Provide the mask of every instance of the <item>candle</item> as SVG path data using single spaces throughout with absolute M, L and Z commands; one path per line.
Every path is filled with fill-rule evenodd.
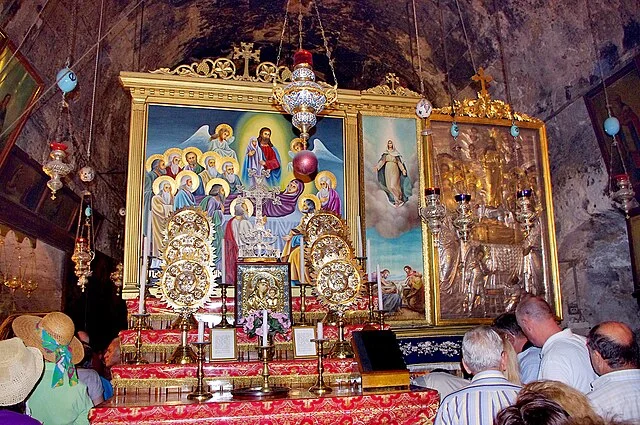
M 143 315 L 144 311 L 144 304 L 146 284 L 147 279 L 148 259 L 150 246 L 149 243 L 149 239 L 145 236 L 143 236 L 143 247 L 142 264 L 140 269 L 139 286 L 140 293 L 139 298 L 139 308 L 138 313 Z
M 263 310 L 262 321 L 262 330 L 263 346 L 267 346 L 268 325 L 268 319 L 267 310 Z
M 145 305 L 144 307 L 145 301 L 145 297 L 146 281 L 141 279 L 140 284 L 139 302 L 138 309 L 138 313 L 140 314 L 144 314 L 145 310 Z
M 317 325 L 317 339 L 322 340 L 323 338 L 323 324 L 322 322 L 318 322 Z
M 198 321 L 198 331 L 197 342 L 201 343 L 204 342 L 204 325 L 205 325 L 204 321 Z
M 305 280 L 305 267 L 304 246 L 304 239 L 302 236 L 300 239 L 300 272 L 299 281 L 302 285 L 302 283 L 306 283 Z
M 367 258 L 366 267 L 368 274 L 368 281 L 371 282 L 373 281 L 373 276 L 372 278 L 373 271 L 371 266 L 372 254 L 371 250 L 370 241 L 368 238 L 366 241 L 366 252 Z
M 357 221 L 357 228 L 356 232 L 357 232 L 356 238 L 357 244 L 357 256 L 361 258 L 363 257 L 363 247 L 361 223 L 360 217 L 358 214 Z
M 383 311 L 382 289 L 381 283 L 380 268 L 379 263 L 376 267 L 377 282 L 378 298 L 378 310 Z

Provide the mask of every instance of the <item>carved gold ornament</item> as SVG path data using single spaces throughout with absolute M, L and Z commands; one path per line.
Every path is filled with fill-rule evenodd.
M 362 283 L 362 275 L 357 265 L 351 259 L 337 259 L 329 262 L 322 266 L 318 272 L 316 283 L 314 290 L 316 295 L 323 304 L 332 310 L 340 312 L 345 312 L 350 306 L 356 302 Z
M 347 237 L 347 231 L 345 222 L 340 217 L 333 213 L 322 211 L 314 214 L 306 221 L 305 232 L 306 237 L 305 242 L 312 245 L 320 236 L 329 234 L 336 235 L 344 239 Z
M 164 251 L 164 261 L 168 264 L 181 260 L 190 260 L 206 264 L 210 263 L 212 259 L 211 245 L 199 236 L 194 234 L 181 234 L 170 240 L 167 245 Z
M 320 270 L 322 266 L 331 261 L 340 259 L 349 260 L 352 256 L 352 249 L 346 241 L 338 236 L 329 234 L 318 237 L 311 246 L 309 257 L 313 270 Z
M 207 216 L 205 212 L 198 208 L 185 208 L 174 213 L 169 219 L 167 227 L 167 239 L 170 240 L 182 234 L 190 234 L 195 235 L 205 240 L 211 237 L 212 229 Z
M 214 281 L 213 274 L 208 267 L 198 262 L 190 260 L 179 260 L 164 267 L 163 273 L 160 284 L 161 291 L 164 299 L 168 305 L 176 310 L 195 310 L 201 307 L 211 298 L 215 286 Z
M 385 84 L 379 85 L 375 87 L 362 91 L 362 93 L 367 94 L 373 94 L 387 96 L 416 97 L 420 97 L 420 94 L 402 86 L 399 83 L 399 79 L 395 73 L 390 73 L 385 76 Z

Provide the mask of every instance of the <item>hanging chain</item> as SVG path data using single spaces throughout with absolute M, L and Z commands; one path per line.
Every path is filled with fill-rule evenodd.
M 507 102 L 510 106 L 510 112 L 512 119 L 512 124 L 515 124 L 514 106 L 512 101 L 511 94 L 509 78 L 508 79 L 509 72 L 507 62 L 505 58 L 504 48 L 502 35 L 500 14 L 497 9 L 495 0 L 494 3 L 494 11 L 496 19 L 496 28 L 502 68 L 506 94 Z
M 454 98 L 452 90 L 450 78 L 448 56 L 447 51 L 446 36 L 444 28 L 444 16 L 442 8 L 439 0 L 438 1 L 438 7 L 440 14 L 440 19 L 441 35 L 442 45 L 445 63 L 447 85 L 450 97 L 451 109 L 452 109 L 451 116 L 455 119 L 456 112 L 455 111 L 455 107 Z
M 72 65 L 73 57 L 75 50 L 76 43 L 77 21 L 77 10 L 78 6 L 77 4 L 77 0 L 72 0 L 71 17 L 71 28 L 69 29 L 68 40 L 68 50 L 67 67 L 70 67 Z
M 460 21 L 462 26 L 467 48 L 472 65 L 475 74 L 476 72 L 477 74 L 477 69 L 474 60 L 466 28 L 464 20 L 461 11 L 460 5 L 458 0 L 455 0 L 455 1 L 457 8 Z
M 595 29 L 593 23 L 593 19 L 590 1 L 586 0 L 586 3 L 590 26 L 591 35 L 594 54 L 594 59 L 597 65 L 603 88 L 605 99 L 605 105 L 609 117 L 612 117 L 610 106 L 607 89 L 606 82 L 602 68 L 601 62 L 598 58 L 598 52 L 595 34 Z
M 415 1 L 416 0 L 412 0 L 413 16 L 415 34 L 416 42 L 416 48 L 418 60 L 418 67 L 420 86 L 420 92 L 424 97 L 424 80 L 422 70 L 422 62 L 419 37 L 417 21 L 417 17 Z
M 299 49 L 302 50 L 303 46 L 302 39 L 303 41 L 303 27 L 302 22 L 303 24 L 302 5 L 302 0 L 300 0 L 299 4 L 298 13 L 298 22 L 299 42 Z
M 95 102 L 96 92 L 98 73 L 98 69 L 100 54 L 101 33 L 102 29 L 103 20 L 104 4 L 104 0 L 102 0 L 101 5 L 99 23 L 98 34 L 96 46 L 96 54 L 94 70 L 94 74 L 91 109 L 90 116 L 89 134 L 87 146 L 87 162 L 90 162 L 91 154 L 91 150 L 93 134 L 93 124 L 95 108 Z
M 337 87 L 338 83 L 333 61 L 331 57 L 331 52 L 329 48 L 327 38 L 321 20 L 319 11 L 316 0 L 312 0 L 313 5 L 315 9 L 324 46 L 325 50 L 327 56 L 334 81 L 334 85 Z
M 276 61 L 276 69 L 279 65 L 281 55 L 285 32 L 286 32 L 287 25 L 288 19 L 288 14 L 290 2 L 290 0 L 287 0 L 286 8 L 285 13 L 283 25 L 280 39 Z M 275 82 L 275 78 L 274 76 L 274 80 Z

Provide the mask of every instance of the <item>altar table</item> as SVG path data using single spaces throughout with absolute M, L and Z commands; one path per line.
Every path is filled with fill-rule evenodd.
M 382 393 L 355 393 L 348 390 L 341 392 L 334 388 L 334 393 L 320 397 L 314 395 L 305 390 L 292 390 L 287 398 L 272 400 L 234 400 L 230 393 L 216 393 L 212 399 L 202 403 L 187 400 L 186 393 L 154 394 L 142 393 L 117 396 L 91 410 L 89 415 L 90 423 L 94 425 L 161 425 L 165 424 L 178 425 L 208 424 L 215 425 L 332 425 L 376 425 L 380 424 L 397 425 L 423 425 L 432 424 L 439 404 L 438 392 L 430 389 Z

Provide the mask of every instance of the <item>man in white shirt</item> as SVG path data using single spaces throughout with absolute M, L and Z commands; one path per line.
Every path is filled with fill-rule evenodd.
M 516 315 L 517 321 L 526 336 L 532 344 L 542 348 L 540 370 L 538 376 L 538 380 L 554 380 L 562 382 L 586 394 L 590 391 L 590 383 L 597 378 L 590 361 L 585 338 L 575 334 L 569 329 L 562 330 L 549 304 L 542 297 L 529 297 L 521 300 L 516 309 Z
M 502 339 L 492 328 L 481 326 L 466 332 L 463 338 L 462 347 L 462 359 L 463 367 L 474 376 L 469 385 L 444 397 L 438 410 L 434 425 L 493 425 L 496 416 L 499 411 L 515 402 L 521 387 L 508 381 L 502 373 L 506 366 L 506 357 L 503 351 Z
M 517 353 L 517 357 L 520 369 L 520 381 L 524 384 L 537 380 L 541 361 L 540 355 L 541 349 L 533 345 L 527 338 L 520 327 L 517 322 L 515 313 L 509 312 L 500 315 L 494 319 L 493 328 L 498 330 L 504 332 Z
M 592 364 L 595 370 L 600 376 L 592 384 L 592 391 L 586 395 L 597 413 L 606 418 L 640 423 L 640 355 L 636 337 L 632 330 L 624 323 L 611 321 L 602 323 L 594 327 L 588 334 L 587 341 Z

